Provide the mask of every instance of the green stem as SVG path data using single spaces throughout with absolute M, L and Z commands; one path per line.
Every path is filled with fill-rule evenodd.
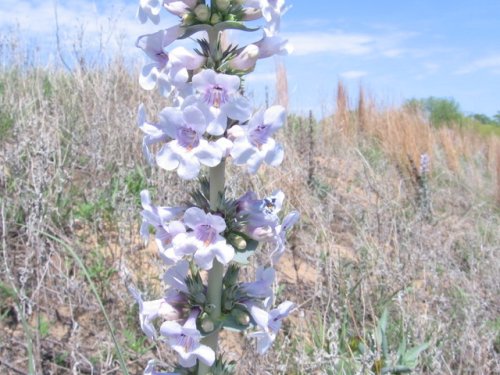
M 216 259 L 214 259 L 213 265 L 208 274 L 208 286 L 207 297 L 208 303 L 214 307 L 210 312 L 209 317 L 217 328 L 213 333 L 203 339 L 202 343 L 212 348 L 217 356 L 219 329 L 218 323 L 221 315 L 222 283 L 224 272 L 224 266 Z M 219 165 L 210 169 L 210 174 L 209 178 L 210 186 L 210 207 L 212 211 L 216 211 L 219 207 L 221 194 L 223 193 L 225 182 L 225 162 L 223 159 Z M 198 375 L 203 375 L 207 374 L 210 368 L 199 361 Z

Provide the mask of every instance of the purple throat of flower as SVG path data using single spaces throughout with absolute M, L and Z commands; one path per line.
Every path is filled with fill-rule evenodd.
M 225 89 L 218 85 L 215 85 L 206 91 L 204 99 L 207 104 L 216 108 L 218 108 L 222 105 L 229 101 L 229 97 Z
M 198 133 L 194 130 L 188 126 L 184 126 L 177 130 L 177 140 L 179 143 L 179 145 L 185 148 L 189 151 L 198 146 L 200 141 L 200 138 Z
M 198 225 L 195 229 L 195 236 L 199 241 L 203 242 L 205 246 L 207 246 L 212 243 L 213 243 L 215 238 L 217 234 L 216 230 L 209 225 L 207 224 L 201 224 L 203 225 Z
M 256 147 L 260 149 L 262 145 L 266 143 L 269 137 L 269 132 L 270 128 L 268 125 L 262 124 L 253 129 L 250 133 L 249 138 L 252 144 Z

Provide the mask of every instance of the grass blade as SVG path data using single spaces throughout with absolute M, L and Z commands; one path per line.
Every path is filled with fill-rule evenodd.
M 90 288 L 92 292 L 96 298 L 102 313 L 104 315 L 106 322 L 114 343 L 121 369 L 124 375 L 129 375 L 122 351 L 114 332 L 114 328 L 107 314 L 99 294 L 86 267 L 81 259 L 71 246 L 61 239 L 55 236 L 45 232 L 41 232 L 39 233 L 54 241 L 62 245 L 67 252 L 71 255 L 77 264 L 84 274 Z

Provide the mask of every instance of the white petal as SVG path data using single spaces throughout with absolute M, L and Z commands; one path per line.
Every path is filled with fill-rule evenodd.
M 206 140 L 200 140 L 200 144 L 194 151 L 197 159 L 204 165 L 210 167 L 214 167 L 221 163 L 222 155 L 222 151 L 216 144 L 207 142 Z
M 142 88 L 146 90 L 152 90 L 155 88 L 157 80 L 159 74 L 158 67 L 156 63 L 150 63 L 152 64 L 145 65 L 141 71 L 141 73 L 139 79 L 139 83 Z
M 179 159 L 177 155 L 173 152 L 170 147 L 170 143 L 175 142 L 176 141 L 172 141 L 168 144 L 164 145 L 160 150 L 157 155 L 156 161 L 158 166 L 164 169 L 169 170 L 173 170 L 179 167 Z

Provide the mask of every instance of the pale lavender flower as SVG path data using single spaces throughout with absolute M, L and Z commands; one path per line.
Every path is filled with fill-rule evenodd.
M 240 71 L 247 72 L 251 72 L 255 68 L 256 62 L 259 57 L 259 49 L 255 44 L 251 44 L 239 50 L 238 50 L 237 54 L 234 58 L 229 61 L 228 65 L 233 69 Z
M 140 0 L 139 7 L 137 11 L 137 17 L 141 23 L 145 24 L 149 18 L 154 24 L 158 24 L 160 20 L 159 12 L 160 13 L 163 1 L 161 0 Z
M 251 238 L 258 241 L 271 241 L 277 234 L 276 228 L 279 224 L 279 219 L 278 214 L 282 207 L 284 199 L 284 193 L 278 189 L 271 195 L 263 199 L 258 199 L 254 192 L 248 192 L 238 200 L 238 214 L 246 223 L 244 230 L 247 235 Z
M 202 164 L 210 167 L 214 167 L 220 163 L 223 155 L 223 151 L 215 142 L 209 142 L 203 138 L 207 125 L 205 117 L 201 111 L 195 106 L 190 105 L 183 108 L 165 108 L 160 114 L 166 133 L 173 139 L 163 146 L 157 155 L 156 162 L 162 168 L 168 170 L 177 170 L 178 175 L 184 179 L 194 179 L 198 174 Z
M 241 287 L 245 293 L 248 297 L 257 298 L 270 298 L 273 296 L 272 285 L 275 279 L 275 270 L 271 267 L 265 268 L 261 266 L 256 269 L 256 280 L 253 282 L 247 282 L 241 283 Z
M 142 221 L 140 232 L 142 238 L 147 241 L 149 237 L 149 229 L 151 225 L 155 230 L 155 239 L 159 247 L 162 248 L 170 243 L 174 235 L 185 230 L 184 226 L 180 223 L 181 227 L 177 224 L 178 222 L 174 220 L 183 214 L 184 209 L 179 207 L 160 207 L 154 206 L 151 202 L 149 191 L 143 190 L 140 194 L 143 211 L 141 211 Z
M 185 260 L 180 260 L 173 266 L 166 271 L 163 278 L 164 282 L 176 290 L 185 293 L 189 293 L 189 290 L 186 284 L 186 279 L 188 275 L 189 269 L 189 262 Z
M 157 143 L 164 142 L 168 141 L 169 137 L 162 128 L 160 124 L 151 123 L 147 121 L 145 109 L 143 104 L 141 104 L 138 109 L 137 120 L 137 124 L 140 130 L 144 132 L 143 143 L 142 145 L 143 153 L 147 161 L 150 165 L 154 164 L 154 157 L 151 153 L 150 146 Z
M 268 312 L 254 305 L 250 307 L 249 311 L 252 317 L 259 327 L 260 330 L 249 334 L 249 337 L 257 338 L 257 350 L 259 354 L 264 354 L 269 348 L 274 341 L 279 330 L 281 328 L 282 320 L 287 317 L 295 306 L 292 302 L 286 301 L 281 304 L 276 308 Z
M 176 88 L 181 91 L 183 96 L 187 96 L 186 92 L 186 88 L 189 77 L 189 71 L 196 71 L 206 62 L 206 58 L 193 51 L 191 51 L 181 46 L 173 49 L 169 54 L 169 61 L 167 67 L 168 73 L 167 73 L 169 82 Z
M 187 368 L 195 366 L 197 360 L 199 360 L 208 366 L 211 366 L 215 360 L 215 352 L 209 347 L 200 343 L 202 336 L 196 326 L 196 320 L 200 312 L 197 308 L 191 311 L 191 313 L 182 327 L 178 322 L 168 321 L 164 322 L 160 328 L 161 335 L 167 340 L 169 344 L 180 356 L 179 362 L 182 366 Z
M 271 241 L 274 246 L 274 248 L 271 254 L 271 261 L 274 266 L 279 260 L 284 253 L 285 252 L 286 238 L 287 233 L 293 225 L 297 222 L 299 218 L 299 214 L 296 210 L 290 213 L 283 219 L 282 224 L 276 227 L 276 234 Z
M 181 0 L 183 1 L 175 0 L 164 0 L 163 2 L 163 6 L 164 6 L 166 10 L 175 15 L 182 17 L 189 12 L 193 10 L 196 6 L 198 2 L 197 0 Z
M 251 116 L 251 105 L 248 99 L 241 95 L 239 92 L 241 82 L 238 76 L 219 73 L 209 69 L 206 69 L 195 75 L 192 80 L 194 90 L 198 93 L 200 102 L 207 106 L 211 117 L 207 129 L 208 133 L 214 135 L 222 135 L 226 129 L 228 118 L 240 121 L 245 121 Z
M 285 39 L 279 35 L 275 34 L 270 30 L 264 28 L 264 35 L 262 39 L 254 44 L 259 48 L 259 59 L 264 59 L 276 55 L 286 55 L 290 54 L 293 50 L 292 46 L 287 39 Z
M 247 125 L 239 125 L 233 126 L 230 130 L 230 136 L 234 137 L 231 154 L 234 164 L 238 165 L 242 165 L 246 164 L 249 173 L 256 173 L 258 169 L 263 162 L 272 166 L 277 166 L 282 162 L 284 154 L 282 146 L 276 143 L 272 136 L 278 129 L 282 127 L 286 119 L 285 109 L 281 106 L 273 106 L 265 110 L 260 110 L 251 118 Z
M 212 268 L 214 257 L 225 266 L 234 256 L 234 248 L 226 242 L 225 238 L 219 234 L 226 230 L 226 225 L 222 217 L 205 212 L 199 208 L 195 207 L 191 207 L 185 212 L 183 221 L 186 226 L 193 231 L 177 235 L 173 240 L 173 246 L 174 250 L 179 257 L 186 255 L 193 255 L 196 263 L 200 268 L 207 270 Z
M 285 0 L 260 0 L 260 5 L 262 13 L 263 18 L 267 21 L 267 28 L 275 35 L 278 31 L 279 33 L 281 17 L 290 7 L 285 7 Z
M 167 47 L 179 37 L 181 33 L 181 29 L 179 25 L 177 25 L 170 28 L 156 32 L 157 33 L 143 35 L 138 38 L 136 44 L 137 47 L 142 49 L 153 61 L 152 63 L 145 65 L 141 71 L 139 82 L 142 88 L 146 90 L 151 90 L 155 88 L 158 83 L 162 92 L 171 92 L 171 86 L 166 76 L 164 71 L 169 60 L 169 56 L 165 49 Z
M 149 360 L 147 366 L 144 371 L 144 375 L 182 375 L 178 373 L 166 372 L 160 372 L 156 371 L 156 361 L 154 360 Z
M 180 314 L 179 310 L 170 304 L 165 298 L 149 301 L 143 301 L 140 292 L 132 286 L 130 286 L 129 290 L 139 305 L 139 315 L 141 328 L 147 337 L 151 339 L 155 339 L 157 335 L 157 331 L 153 324 L 154 320 L 160 317 L 165 320 L 169 321 L 172 320 L 176 320 L 180 318 Z

